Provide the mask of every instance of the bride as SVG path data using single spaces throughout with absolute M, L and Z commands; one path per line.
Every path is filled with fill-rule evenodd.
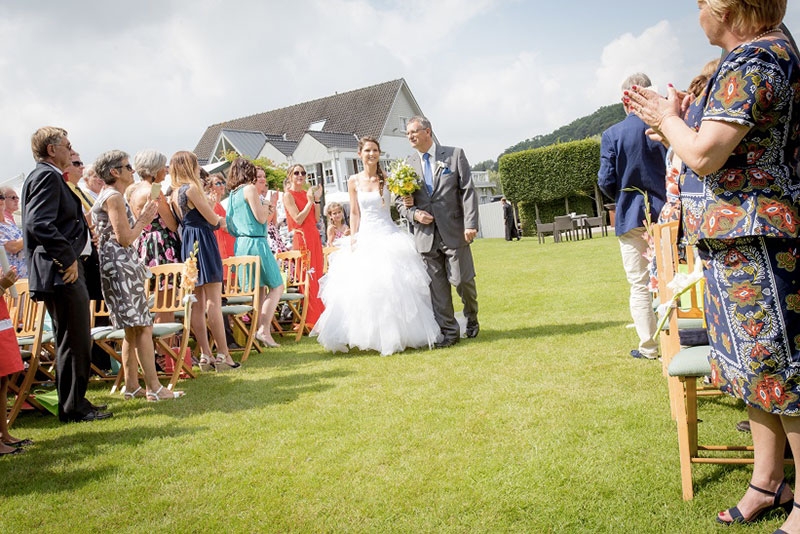
M 380 147 L 375 137 L 364 137 L 359 140 L 359 154 L 365 170 L 349 178 L 348 187 L 350 198 L 351 235 L 335 242 L 339 249 L 330 255 L 328 272 L 320 281 L 320 294 L 325 306 L 325 310 L 311 332 L 326 350 L 346 352 L 351 348 L 379 351 L 383 357 L 408 348 L 432 347 L 441 333 L 434 318 L 429 290 L 430 279 L 409 235 L 397 228 L 390 216 L 386 176 L 379 165 Z

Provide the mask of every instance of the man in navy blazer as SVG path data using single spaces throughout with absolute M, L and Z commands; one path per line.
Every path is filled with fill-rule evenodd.
M 33 133 L 31 146 L 37 165 L 24 182 L 21 196 L 24 246 L 29 269 L 29 286 L 33 298 L 44 302 L 53 324 L 57 354 L 56 359 L 59 420 L 63 422 L 80 421 L 93 421 L 111 417 L 111 413 L 100 411 L 105 407 L 92 405 L 85 397 L 90 371 L 92 340 L 90 332 L 90 315 L 87 276 L 96 278 L 100 274 L 95 270 L 86 271 L 84 261 L 91 256 L 93 246 L 88 226 L 83 214 L 81 202 L 64 181 L 63 172 L 72 162 L 72 148 L 64 128 L 44 127 Z
M 652 306 L 652 297 L 648 286 L 649 278 L 649 262 L 645 257 L 649 244 L 645 237 L 646 229 L 645 193 L 649 204 L 649 219 L 655 223 L 664 204 L 666 194 L 665 165 L 666 149 L 662 144 L 651 140 L 645 133 L 647 126 L 623 103 L 627 116 L 624 120 L 610 127 L 602 134 L 600 169 L 598 175 L 598 185 L 605 195 L 616 200 L 615 232 L 619 240 L 623 264 L 630 287 L 630 310 L 639 340 L 639 347 L 631 351 L 631 357 L 653 359 L 657 358 L 658 344 L 652 339 L 658 326 Z M 651 87 L 650 79 L 644 74 L 638 73 L 628 77 L 622 85 L 623 92 L 634 86 Z

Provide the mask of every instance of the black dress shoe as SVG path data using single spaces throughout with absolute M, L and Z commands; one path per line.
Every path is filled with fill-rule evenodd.
M 105 419 L 113 417 L 113 413 L 109 412 L 104 412 L 93 410 L 82 417 L 74 420 L 77 422 L 91 422 Z
M 92 410 L 100 412 L 105 410 L 109 407 L 108 406 L 107 404 L 103 404 L 97 405 L 92 404 L 91 406 Z
M 457 337 L 452 338 L 446 338 L 441 341 L 434 344 L 434 348 L 444 348 L 452 346 L 456 344 L 461 340 Z
M 465 334 L 467 338 L 475 338 L 478 334 L 480 329 L 479 325 L 476 321 L 475 323 L 468 323 L 466 327 Z

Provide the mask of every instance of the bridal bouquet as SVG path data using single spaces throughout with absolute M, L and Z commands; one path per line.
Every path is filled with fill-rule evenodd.
M 412 167 L 404 160 L 398 159 L 390 164 L 389 173 L 387 180 L 387 186 L 390 192 L 397 196 L 404 196 L 411 195 L 420 188 L 419 177 Z

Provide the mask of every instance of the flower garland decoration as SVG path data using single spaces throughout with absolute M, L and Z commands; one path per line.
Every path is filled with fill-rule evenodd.
M 185 260 L 181 280 L 181 288 L 185 291 L 184 304 L 188 307 L 193 302 L 197 302 L 194 293 L 199 274 L 196 257 L 199 250 L 199 245 L 197 241 L 195 241 L 193 248 L 188 258 Z
M 420 188 L 419 177 L 412 167 L 404 160 L 398 159 L 391 163 L 389 169 L 389 175 L 386 181 L 386 185 L 390 192 L 396 196 L 404 196 L 411 195 Z

